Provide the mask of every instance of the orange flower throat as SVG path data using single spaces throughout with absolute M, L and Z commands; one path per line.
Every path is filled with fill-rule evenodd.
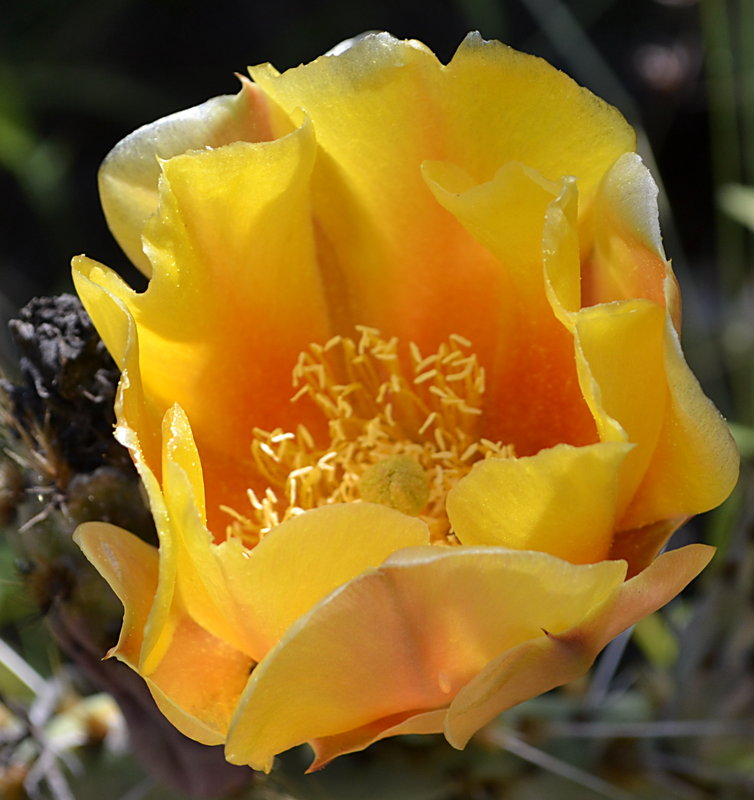
M 253 547 L 267 531 L 293 516 L 322 505 L 363 500 L 382 503 L 427 521 L 434 543 L 456 543 L 444 506 L 448 491 L 482 458 L 513 456 L 512 446 L 488 440 L 481 436 L 485 374 L 467 340 L 455 333 L 432 354 L 425 357 L 413 342 L 404 355 L 396 338 L 384 339 L 376 329 L 358 326 L 359 340 L 336 335 L 324 345 L 314 344 L 300 354 L 293 373 L 294 401 L 308 395 L 328 420 L 329 441 L 323 448 L 303 424 L 295 432 L 254 428 L 251 448 L 256 468 L 268 485 L 262 494 L 249 489 L 250 511 L 245 516 L 226 506 L 222 509 L 234 518 L 226 533 Z

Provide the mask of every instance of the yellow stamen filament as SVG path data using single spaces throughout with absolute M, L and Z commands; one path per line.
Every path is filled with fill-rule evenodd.
M 232 519 L 227 532 L 253 547 L 264 534 L 288 518 L 325 504 L 360 501 L 383 502 L 427 521 L 435 543 L 456 543 L 445 510 L 446 493 L 482 458 L 513 456 L 512 447 L 480 437 L 485 374 L 465 337 L 451 335 L 434 354 L 424 357 L 415 343 L 402 350 L 396 338 L 384 339 L 374 328 L 358 327 L 359 340 L 337 335 L 324 344 L 314 344 L 301 354 L 293 370 L 294 402 L 307 395 L 327 419 L 330 442 L 318 443 L 306 427 L 300 424 L 295 432 L 254 428 L 251 451 L 259 474 L 268 487 L 261 496 L 250 489 L 248 515 L 225 507 Z

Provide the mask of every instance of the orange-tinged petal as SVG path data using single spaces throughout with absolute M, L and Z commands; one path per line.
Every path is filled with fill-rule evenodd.
M 627 561 L 629 566 L 627 576 L 632 577 L 647 567 L 657 556 L 662 550 L 674 532 L 687 521 L 688 517 L 680 517 L 659 521 L 639 528 L 619 530 L 615 532 L 608 559 L 623 559 Z
M 501 166 L 490 181 L 478 185 L 458 167 L 442 162 L 425 162 L 421 171 L 438 202 L 462 223 L 474 237 L 494 253 L 511 279 L 512 285 L 519 294 L 519 304 L 539 313 L 544 300 L 544 283 L 542 270 L 536 268 L 542 258 L 542 231 L 546 212 L 550 203 L 558 196 L 558 185 L 548 181 L 530 167 L 517 162 L 508 162 Z
M 680 331 L 680 297 L 676 280 L 665 256 L 659 226 L 659 215 L 657 203 L 658 190 L 650 173 L 637 154 L 627 153 L 620 157 L 605 175 L 598 190 L 593 213 L 594 240 L 593 251 L 585 254 L 584 285 L 584 305 L 643 297 L 668 308 L 676 328 Z
M 140 668 L 163 714 L 183 733 L 205 744 L 219 744 L 224 740 L 239 696 L 243 691 L 254 663 L 249 657 L 206 631 L 187 615 L 183 609 L 177 607 L 172 611 L 178 620 L 171 641 L 157 666 L 151 670 Z
M 103 162 L 99 174 L 99 193 L 104 212 L 111 231 L 132 262 L 147 275 L 151 275 L 152 265 L 143 250 L 141 237 L 147 220 L 158 208 L 159 159 L 164 160 L 188 151 L 218 146 L 237 141 L 259 142 L 272 139 L 270 114 L 274 114 L 260 89 L 242 77 L 242 88 L 238 94 L 215 97 L 198 106 L 173 114 L 139 128 L 116 145 Z
M 175 157 L 162 164 L 160 211 L 148 222 L 144 244 L 155 270 L 147 292 L 136 294 L 101 267 L 82 259 L 75 265 L 91 281 L 126 307 L 138 327 L 140 380 L 154 412 L 147 420 L 149 431 L 138 430 L 141 438 L 154 436 L 156 422 L 173 403 L 179 403 L 190 417 L 206 477 L 207 513 L 211 529 L 221 536 L 227 519 L 217 508 L 221 503 L 243 508 L 252 467 L 247 437 L 238 433 L 253 426 L 290 428 L 312 416 L 305 403 L 289 404 L 290 372 L 299 352 L 312 341 L 329 339 L 329 317 L 316 257 L 310 210 L 309 178 L 316 148 L 310 125 L 305 123 L 291 134 L 272 142 L 252 144 L 243 142 Z M 127 345 L 116 333 L 107 343 L 118 359 Z M 87 309 L 101 318 L 91 301 L 93 290 L 81 293 Z M 154 449 L 145 450 L 154 471 Z
M 580 391 L 573 355 L 573 336 L 553 311 L 547 294 L 543 255 L 543 232 L 548 210 L 559 198 L 559 188 L 529 168 L 517 163 L 509 163 L 499 169 L 490 182 L 473 185 L 454 168 L 437 163 L 424 165 L 425 177 L 436 198 L 468 231 L 470 235 L 493 253 L 504 276 L 505 306 L 501 303 L 500 314 L 486 317 L 485 321 L 496 341 L 495 351 L 483 360 L 489 376 L 485 402 L 485 436 L 514 444 L 519 455 L 528 455 L 561 442 L 585 444 L 596 440 L 594 424 Z M 579 292 L 573 275 L 568 291 L 562 279 L 557 288 L 562 294 Z M 570 296 L 566 302 L 573 303 L 577 298 Z
M 188 713 L 173 700 L 163 693 L 159 687 L 148 678 L 144 678 L 146 683 L 158 709 L 170 722 L 179 731 L 189 738 L 206 745 L 220 745 L 224 740 L 224 735 L 213 724 L 209 724 Z
M 235 704 L 245 685 L 252 662 L 249 658 L 200 628 L 175 601 L 170 610 L 171 631 L 163 647 L 156 667 L 147 669 L 141 657 L 143 640 L 158 582 L 158 554 L 156 549 L 124 530 L 105 523 L 85 523 L 76 530 L 75 539 L 87 557 L 109 583 L 124 606 L 124 619 L 119 641 L 110 653 L 141 673 L 147 680 L 161 710 L 179 730 L 205 744 L 217 744 L 223 741 Z
M 715 549 L 704 545 L 690 545 L 661 556 L 645 570 L 627 582 L 616 584 L 607 597 L 567 631 L 547 630 L 546 636 L 526 642 L 496 658 L 460 691 L 450 705 L 445 732 L 447 740 L 457 748 L 463 748 L 473 734 L 500 713 L 516 704 L 574 679 L 587 670 L 598 653 L 613 637 L 665 604 L 677 594 L 709 563 Z
M 158 553 L 156 549 L 127 531 L 107 523 L 89 522 L 79 526 L 74 534 L 74 539 L 85 555 L 107 581 L 123 605 L 124 609 L 124 618 L 118 642 L 108 655 L 114 655 L 133 668 L 137 670 L 144 631 L 157 586 L 158 574 Z
M 255 668 L 228 734 L 226 757 L 233 763 L 247 763 L 258 769 L 269 769 L 274 754 L 304 741 L 341 734 L 396 714 L 432 711 L 447 706 L 457 691 L 495 656 L 530 639 L 570 629 L 602 603 L 624 579 L 624 562 L 604 562 L 594 565 L 574 565 L 546 554 L 491 548 L 426 548 L 399 551 L 385 564 L 342 587 L 291 626 L 283 641 Z
M 377 741 L 392 736 L 412 734 L 430 734 L 443 732 L 446 713 L 445 708 L 432 711 L 415 713 L 409 711 L 384 718 L 345 733 L 314 740 L 310 743 L 314 752 L 314 758 L 307 772 L 311 772 L 323 767 L 336 757 L 348 753 L 360 751 Z
M 604 172 L 622 152 L 633 149 L 634 134 L 618 113 L 541 60 L 474 36 L 467 37 L 450 63 L 443 67 L 426 47 L 415 41 L 399 41 L 386 34 L 367 36 L 339 57 L 325 57 L 281 75 L 268 65 L 250 69 L 253 78 L 274 102 L 291 115 L 301 107 L 312 121 L 322 153 L 314 173 L 313 188 L 318 225 L 327 247 L 328 270 L 341 276 L 349 291 L 350 321 L 368 324 L 432 351 L 450 330 L 470 338 L 486 367 L 494 358 L 497 331 L 491 321 L 501 318 L 507 307 L 506 286 L 489 254 L 438 206 L 421 176 L 420 165 L 428 160 L 455 164 L 477 184 L 490 180 L 505 162 L 524 162 L 549 180 L 559 182 L 564 175 L 577 175 L 587 206 Z M 486 91 L 495 98 L 494 106 L 484 99 Z
M 110 584 L 124 605 L 124 622 L 118 645 L 111 651 L 146 678 L 163 713 L 183 732 L 207 744 L 217 744 L 223 740 L 235 703 L 246 682 L 252 662 L 249 656 L 201 627 L 187 612 L 186 597 L 207 616 L 216 608 L 206 589 L 207 580 L 197 580 L 192 570 L 211 571 L 212 560 L 192 561 L 191 536 L 196 536 L 196 524 L 199 520 L 192 487 L 180 486 L 170 472 L 192 467 L 191 439 L 176 440 L 185 420 L 176 411 L 169 416 L 166 427 L 173 427 L 173 434 L 165 448 L 174 460 L 166 459 L 167 501 L 156 519 L 161 542 L 158 560 L 158 551 L 126 531 L 103 523 L 86 523 L 76 531 L 76 540 L 86 555 Z M 194 512 L 194 518 L 185 512 L 187 504 Z M 182 591 L 174 592 L 176 578 Z M 210 533 L 202 529 L 207 540 Z
M 480 462 L 448 493 L 447 504 L 448 517 L 459 540 L 465 545 L 491 545 L 546 552 L 575 563 L 591 563 L 607 557 L 613 536 L 619 473 L 632 445 L 616 443 L 601 443 L 583 447 L 561 445 L 541 451 L 535 456 L 519 458 L 489 459 Z
M 216 549 L 228 589 L 241 611 L 256 658 L 261 659 L 285 633 L 292 623 L 335 589 L 371 567 L 377 566 L 395 550 L 429 543 L 429 531 L 424 523 L 385 506 L 367 503 L 324 506 L 294 517 L 275 528 L 249 553 L 237 540 L 226 541 Z

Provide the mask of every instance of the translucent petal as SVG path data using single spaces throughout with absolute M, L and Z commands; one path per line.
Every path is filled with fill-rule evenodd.
M 637 154 L 627 153 L 620 157 L 605 175 L 600 185 L 594 205 L 593 219 L 594 243 L 592 252 L 585 254 L 584 283 L 584 296 L 586 305 L 643 297 L 667 308 L 680 332 L 680 297 L 676 280 L 665 256 L 660 232 L 657 200 L 658 189 L 650 173 Z
M 238 698 L 242 693 L 254 664 L 248 656 L 207 632 L 178 607 L 173 610 L 176 624 L 171 641 L 158 664 L 148 671 L 142 667 L 140 671 L 147 681 L 162 712 L 179 730 L 205 744 L 219 744 L 225 738 Z
M 118 644 L 109 652 L 137 670 L 143 638 L 143 633 L 156 590 L 158 574 L 158 554 L 156 549 L 127 531 L 107 523 L 89 522 L 78 526 L 73 538 L 89 560 L 107 581 L 124 606 L 124 616 Z
M 103 162 L 99 174 L 99 193 L 106 219 L 113 234 L 132 262 L 147 275 L 151 274 L 152 266 L 143 250 L 141 237 L 147 220 L 158 209 L 159 162 L 188 151 L 219 146 L 236 141 L 258 142 L 271 139 L 270 116 L 271 110 L 261 91 L 247 80 L 243 78 L 241 91 L 236 96 L 226 95 L 213 98 L 198 106 L 178 112 L 139 128 L 116 145 Z
M 663 337 L 666 315 L 663 308 L 647 300 L 639 299 L 600 305 L 582 310 L 576 317 L 575 326 L 578 362 L 584 395 L 592 410 L 602 441 L 626 441 L 636 444 L 623 465 L 618 501 L 617 518 L 621 516 L 641 481 L 653 455 L 664 415 L 668 389 L 664 366 Z
M 416 713 L 406 712 L 381 719 L 345 733 L 315 740 L 310 743 L 314 751 L 315 757 L 307 772 L 313 771 L 323 767 L 336 757 L 348 753 L 362 750 L 381 739 L 398 735 L 442 733 L 446 715 L 444 708 L 433 711 Z
M 739 454 L 725 421 L 710 400 L 706 397 L 684 358 L 677 332 L 668 321 L 664 331 L 664 366 L 668 393 L 662 425 L 651 462 L 631 505 L 619 523 L 621 529 L 639 527 L 663 519 L 684 518 L 710 509 L 721 503 L 730 493 L 737 482 L 739 471 Z
M 627 582 L 615 584 L 603 603 L 598 603 L 566 632 L 547 629 L 547 635 L 525 642 L 494 659 L 457 694 L 450 707 L 446 724 L 446 739 L 457 748 L 463 748 L 473 734 L 501 712 L 523 701 L 574 679 L 587 670 L 600 650 L 613 638 L 636 622 L 664 605 L 683 589 L 707 565 L 715 550 L 705 545 L 691 545 L 662 555 L 645 570 Z
M 275 754 L 304 741 L 343 734 L 392 715 L 430 711 L 446 707 L 460 688 L 497 655 L 526 641 L 546 637 L 542 629 L 557 633 L 570 629 L 609 597 L 625 575 L 625 564 L 617 561 L 579 567 L 545 554 L 489 548 L 424 548 L 399 551 L 389 562 L 346 585 L 296 622 L 277 646 L 254 671 L 229 732 L 225 756 L 233 763 L 247 763 L 259 769 L 268 768 Z

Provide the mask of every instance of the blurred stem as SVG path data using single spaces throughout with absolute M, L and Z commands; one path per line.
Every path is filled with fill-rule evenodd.
M 740 55 L 740 93 L 738 97 L 741 111 L 741 125 L 743 149 L 742 157 L 743 173 L 746 184 L 750 185 L 754 184 L 754 50 L 752 39 L 754 35 L 754 4 L 749 0 L 741 0 L 740 5 L 740 19 L 738 27 L 738 51 Z
M 0 666 L 7 670 L 32 691 L 33 695 L 39 695 L 46 689 L 46 682 L 27 661 L 23 658 L 2 639 L 0 639 Z
M 606 647 L 597 664 L 588 691 L 584 700 L 585 709 L 589 712 L 594 712 L 604 703 L 609 693 L 611 684 L 633 632 L 633 626 L 619 635 Z
M 590 26 L 604 15 L 618 0 L 572 0 L 569 4 L 569 9 L 571 13 L 579 22 L 580 28 L 588 30 Z M 531 43 L 536 44 L 542 41 L 542 35 L 540 31 L 534 31 L 529 38 L 527 45 Z M 538 49 L 534 46 L 534 50 Z
M 602 779 L 529 744 L 518 738 L 501 732 L 493 737 L 502 748 L 524 760 L 577 785 L 606 800 L 631 800 L 631 796 L 618 787 L 607 782 Z
M 754 53 L 751 47 L 751 37 L 754 32 L 754 4 L 749 0 L 702 0 L 700 7 L 705 49 L 708 97 L 710 113 L 711 157 L 715 190 L 727 184 L 745 184 L 754 182 L 754 96 L 751 91 L 754 80 Z M 745 228 L 727 215 L 718 202 L 716 211 L 717 249 L 723 303 L 731 307 L 746 289 L 749 236 Z M 726 352 L 736 419 L 749 424 L 754 417 L 754 398 L 752 394 L 752 353 L 733 352 L 729 346 Z
M 730 33 L 730 17 L 726 0 L 702 0 L 700 8 L 705 50 L 708 101 L 710 110 L 711 155 L 714 183 L 716 188 L 728 183 L 743 183 L 742 161 L 736 114 L 736 98 L 734 49 Z M 739 225 L 727 218 L 718 207 L 716 214 L 719 265 L 723 281 L 723 291 L 727 298 L 733 297 L 740 286 L 745 258 L 745 232 Z M 745 26 L 741 25 L 742 52 L 748 50 Z M 742 0 L 741 7 L 751 6 L 750 0 Z

